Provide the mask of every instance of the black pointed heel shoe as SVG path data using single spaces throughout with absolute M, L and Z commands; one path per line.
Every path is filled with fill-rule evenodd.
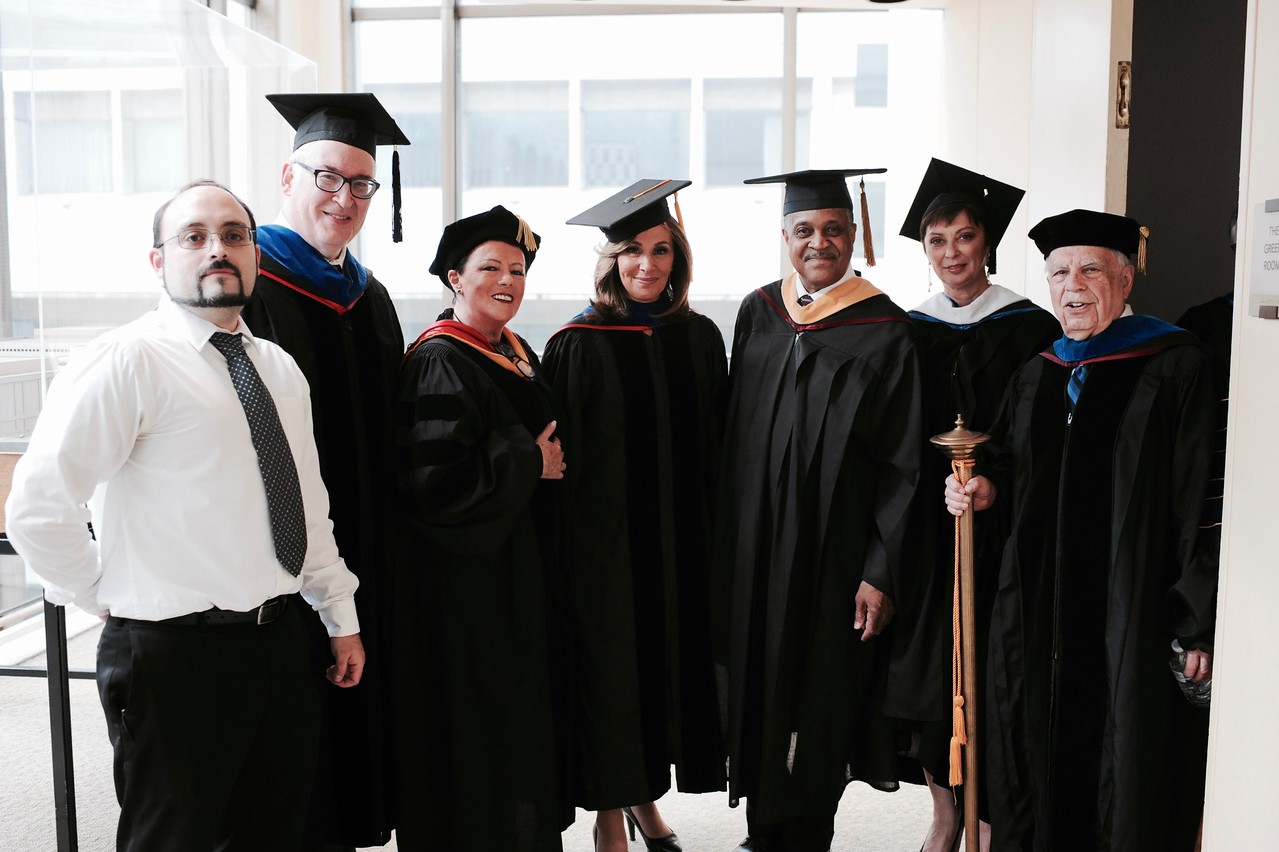
M 677 835 L 673 833 L 661 838 L 652 838 L 646 835 L 630 807 L 623 807 L 623 812 L 628 826 L 630 839 L 635 840 L 637 830 L 645 845 L 646 849 L 656 852 L 683 852 L 682 847 L 679 842 Z

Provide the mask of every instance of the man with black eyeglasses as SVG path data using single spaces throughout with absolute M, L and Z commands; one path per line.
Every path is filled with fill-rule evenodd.
M 315 612 L 325 627 L 328 680 L 342 688 L 359 684 L 364 661 L 354 594 L 359 582 L 339 557 L 317 460 L 305 379 L 286 351 L 251 334 L 239 316 L 253 290 L 257 269 L 253 215 L 235 195 L 215 182 L 201 181 L 181 189 L 155 216 L 151 264 L 166 293 L 156 310 L 97 339 L 74 355 L 53 381 L 6 504 L 7 531 L 20 555 L 44 583 L 47 599 L 105 617 L 97 655 L 97 683 L 114 752 L 114 779 L 121 810 L 115 848 L 122 850 L 302 849 L 320 734 L 320 711 L 304 614 Z
M 349 246 L 360 232 L 375 193 L 384 191 L 375 177 L 377 145 L 409 145 L 409 141 L 374 94 L 269 94 L 267 98 L 296 131 L 291 155 L 281 170 L 282 209 L 275 223 L 260 227 L 261 265 L 256 288 L 243 317 L 255 334 L 278 343 L 295 358 L 310 384 L 312 410 L 322 475 L 329 490 L 334 533 L 344 558 L 361 581 L 358 604 L 371 664 L 362 688 L 325 696 L 325 748 L 320 757 L 308 850 L 325 850 L 384 845 L 391 837 L 383 742 L 385 659 L 380 634 L 385 624 L 382 579 L 388 561 L 394 484 L 390 419 L 405 342 L 388 290 L 353 256 Z M 312 621 L 317 678 L 323 645 L 321 624 Z M 395 240 L 399 240 L 398 186 L 392 185 Z

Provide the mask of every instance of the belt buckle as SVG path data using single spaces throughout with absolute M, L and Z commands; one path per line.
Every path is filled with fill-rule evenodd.
M 266 615 L 269 608 L 273 611 L 281 603 L 278 597 L 269 600 L 260 605 L 257 611 L 256 625 L 260 626 L 273 620 L 264 621 L 264 616 Z

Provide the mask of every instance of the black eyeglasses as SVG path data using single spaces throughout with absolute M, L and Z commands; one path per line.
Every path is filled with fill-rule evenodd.
M 359 199 L 369 199 L 374 195 L 380 186 L 379 182 L 369 178 L 358 177 L 348 178 L 335 171 L 313 168 L 303 163 L 294 161 L 296 165 L 313 174 L 316 187 L 330 193 L 337 193 L 345 185 L 349 185 L 352 196 Z
M 531 379 L 535 377 L 536 373 L 531 363 L 521 358 L 509 343 L 504 340 L 498 343 L 495 348 L 500 354 L 509 359 L 526 378 Z
M 247 226 L 233 225 L 225 228 L 221 231 L 211 231 L 205 228 L 189 228 L 181 231 L 174 236 L 162 241 L 161 245 L 174 240 L 179 248 L 190 250 L 204 250 L 214 236 L 221 242 L 224 248 L 237 248 L 252 245 L 255 240 L 255 231 Z

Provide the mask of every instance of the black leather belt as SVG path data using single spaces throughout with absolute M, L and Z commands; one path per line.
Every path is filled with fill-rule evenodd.
M 219 609 L 215 607 L 208 610 L 155 621 L 147 621 L 135 619 L 119 619 L 122 621 L 143 624 L 158 624 L 170 626 L 200 626 L 242 624 L 266 625 L 276 620 L 285 612 L 290 596 L 281 595 L 270 599 L 257 608 L 244 612 Z

